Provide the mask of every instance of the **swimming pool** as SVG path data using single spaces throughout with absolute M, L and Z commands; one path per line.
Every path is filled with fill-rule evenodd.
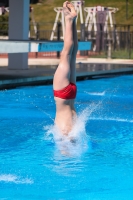
M 133 198 L 133 115 L 133 77 L 129 75 L 126 76 L 120 76 L 116 77 L 82 81 L 77 83 L 78 88 L 78 92 L 76 100 L 76 107 L 79 117 L 76 131 L 82 130 L 79 137 L 79 142 L 73 144 L 65 143 L 64 146 L 51 134 L 53 121 L 55 113 L 55 107 L 52 92 L 52 86 L 23 87 L 11 90 L 5 90 L 0 92 L 0 199 L 9 200 L 35 200 L 39 199 L 62 200 L 82 200 L 132 200 Z M 63 153 L 61 148 L 65 148 L 65 153 Z M 84 131 L 84 124 L 86 128 Z

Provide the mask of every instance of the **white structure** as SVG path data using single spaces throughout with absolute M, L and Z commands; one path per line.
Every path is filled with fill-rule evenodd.
M 83 10 L 82 7 L 84 3 L 84 1 L 80 2 L 82 1 L 71 1 L 71 4 L 72 2 L 74 6 L 77 13 L 77 21 L 80 16 L 80 23 L 83 24 L 84 22 L 83 14 Z M 83 4 L 82 4 L 82 3 L 83 3 Z
M 55 34 L 57 27 L 57 22 L 60 21 L 62 25 L 62 34 L 61 39 L 64 39 L 65 27 L 65 23 L 63 11 L 63 7 L 57 7 L 55 8 L 54 9 L 55 13 L 56 11 L 56 16 L 52 32 L 50 38 L 50 40 L 57 39 L 57 35 L 56 37 Z M 85 1 L 81 2 L 80 0 L 78 1 L 71 1 L 75 7 L 75 8 L 77 12 L 77 21 L 79 17 L 80 19 L 80 23 L 82 24 L 84 23 L 83 14 L 82 3 L 85 3 L 83 2 Z M 79 32 L 80 32 L 80 30 L 76 30 Z
M 108 7 L 96 6 L 98 7 L 85 7 L 84 9 L 87 14 L 85 22 L 85 27 L 88 27 L 88 31 L 89 35 L 88 34 L 88 39 L 92 39 L 91 32 L 93 30 L 95 35 L 94 36 L 95 38 L 98 30 L 97 29 L 97 25 L 99 22 L 97 20 L 97 13 L 100 12 L 105 14 L 105 21 L 103 27 L 103 31 L 108 34 L 108 39 L 111 39 L 111 34 L 110 36 L 109 31 L 113 31 L 114 30 L 115 20 L 114 15 L 118 10 L 118 8 Z M 117 30 L 115 30 L 116 37 L 117 41 L 117 44 L 119 44 L 119 39 L 117 34 Z M 94 37 L 93 39 L 95 39 Z
M 9 13 L 9 39 L 12 40 L 28 40 L 29 28 L 29 4 L 30 6 L 29 0 L 19 0 L 21 1 L 15 0 L 10 0 L 9 3 L 10 12 Z M 9 63 L 8 65 L 9 69 L 28 69 L 28 53 L 18 53 L 17 55 L 13 53 L 10 53 L 9 56 Z
M 32 7 L 30 7 L 30 14 L 33 25 L 35 36 L 36 37 L 37 32 L 37 28 L 34 16 L 34 8 Z M 30 31 L 29 33 L 29 38 L 30 36 Z
M 54 11 L 57 13 L 56 16 L 53 28 L 50 38 L 50 40 L 52 40 L 58 37 L 55 36 L 55 32 L 57 28 L 57 23 L 60 21 L 62 25 L 62 33 L 63 31 L 61 38 L 64 39 L 65 28 L 64 15 L 63 11 L 63 7 L 58 7 L 54 8 Z
M 9 12 L 9 8 L 7 7 L 0 7 L 0 15 L 6 14 L 5 13 L 5 12 Z

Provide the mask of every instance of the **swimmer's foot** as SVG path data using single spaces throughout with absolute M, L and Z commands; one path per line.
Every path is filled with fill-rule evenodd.
M 66 19 L 70 19 L 74 20 L 77 16 L 77 14 L 75 10 L 74 5 L 68 1 L 66 1 L 65 3 L 64 1 L 63 8 L 64 15 Z

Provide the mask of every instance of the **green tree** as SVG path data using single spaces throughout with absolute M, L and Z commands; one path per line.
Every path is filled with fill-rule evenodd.
M 9 19 L 8 15 L 1 15 L 0 18 L 0 35 L 8 35 L 8 17 Z

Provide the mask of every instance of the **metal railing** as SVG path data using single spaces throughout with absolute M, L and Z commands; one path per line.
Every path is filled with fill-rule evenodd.
M 92 41 L 92 50 L 88 52 L 88 51 L 83 52 L 79 55 L 92 57 L 115 58 L 120 58 L 133 59 L 133 25 L 128 25 L 114 24 L 111 28 L 108 24 L 106 31 L 103 31 L 103 27 L 97 31 L 94 31 L 94 27 L 92 27 L 91 31 L 88 31 L 88 25 L 86 24 L 82 25 L 82 27 L 79 23 L 77 26 L 78 32 L 78 40 L 81 41 L 81 40 L 86 41 Z M 29 39 L 32 40 L 46 41 L 50 41 L 50 38 L 52 33 L 53 23 L 30 23 Z M 43 57 L 55 57 L 58 55 L 57 52 L 46 52 L 42 53 L 30 53 L 29 56 L 38 58 Z M 0 23 L 0 27 L 4 27 L 4 30 L 0 29 L 0 39 L 8 39 L 8 32 L 6 28 L 8 27 L 8 24 L 4 22 L 3 24 Z M 62 41 L 62 28 L 59 22 L 57 25 L 57 29 L 54 33 L 54 40 L 57 41 Z M 100 23 L 95 25 L 100 27 Z M 0 57 L 5 56 L 7 55 L 0 55 Z

